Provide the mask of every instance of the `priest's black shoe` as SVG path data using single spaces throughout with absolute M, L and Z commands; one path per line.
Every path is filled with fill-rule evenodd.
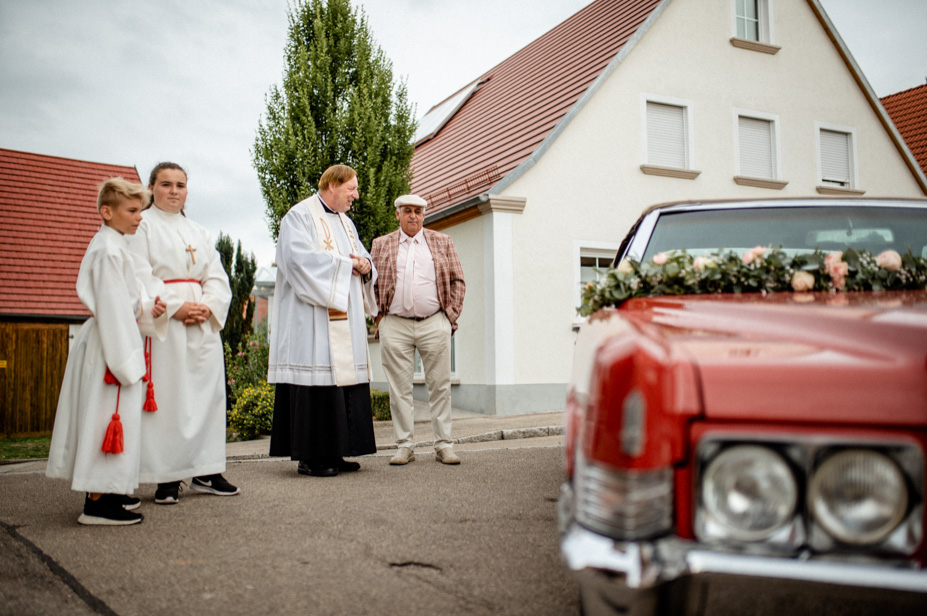
M 311 466 L 304 461 L 299 461 L 298 466 L 298 474 L 320 477 L 332 477 L 337 476 L 339 472 L 337 468 L 326 466 Z
M 346 472 L 357 472 L 360 468 L 360 464 L 352 461 L 347 461 L 342 459 L 337 461 L 337 465 L 336 466 L 338 471 L 343 473 Z

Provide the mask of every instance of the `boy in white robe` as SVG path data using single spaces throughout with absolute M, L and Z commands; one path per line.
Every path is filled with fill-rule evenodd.
M 130 497 L 139 484 L 140 428 L 145 389 L 143 378 L 146 374 L 145 353 L 140 328 L 150 335 L 163 337 L 166 332 L 166 304 L 157 297 L 152 301 L 144 290 L 158 290 L 159 280 L 137 280 L 137 265 L 127 248 L 125 235 L 135 234 L 148 193 L 143 186 L 116 178 L 105 181 L 98 194 L 98 210 L 105 223 L 91 241 L 82 260 L 77 281 L 77 296 L 93 315 L 82 326 L 69 354 L 57 408 L 46 473 L 48 477 L 70 480 L 72 489 L 86 493 L 83 512 L 77 522 L 87 525 L 128 525 L 142 522 L 143 516 L 128 509 L 137 507 L 140 501 Z

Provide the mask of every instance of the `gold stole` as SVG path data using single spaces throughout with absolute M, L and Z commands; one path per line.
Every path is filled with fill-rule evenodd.
M 341 387 L 357 384 L 353 349 L 348 313 L 329 308 L 329 345 L 336 386 Z M 313 220 L 321 249 L 332 254 L 342 256 L 326 219 L 325 212 L 318 194 L 304 201 Z M 354 254 L 358 254 L 357 242 L 350 223 L 345 214 L 338 213 L 339 219 L 352 244 Z M 365 349 L 368 356 L 368 379 L 371 378 L 370 372 L 369 349 Z M 362 291 L 364 297 L 366 310 L 367 294 Z

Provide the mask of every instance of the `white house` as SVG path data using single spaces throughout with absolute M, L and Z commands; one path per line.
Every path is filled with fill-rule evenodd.
M 453 406 L 490 414 L 510 414 L 562 409 L 570 370 L 581 281 L 611 260 L 622 238 L 645 207 L 658 202 L 693 199 L 846 195 L 924 197 L 927 180 L 817 0 L 597 0 L 436 106 L 424 119 L 413 161 L 413 191 L 430 201 L 425 225 L 451 234 L 459 251 L 467 278 L 467 295 L 455 342 Z M 381 367 L 375 364 L 374 385 L 386 388 Z M 378 365 L 379 349 L 372 344 L 371 357 Z

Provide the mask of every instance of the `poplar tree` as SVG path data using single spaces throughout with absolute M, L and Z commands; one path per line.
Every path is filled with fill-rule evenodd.
M 296 203 L 317 192 L 318 180 L 325 169 L 334 164 L 346 164 L 357 170 L 360 194 L 350 214 L 366 247 L 370 247 L 372 239 L 394 229 L 397 223 L 391 201 L 410 190 L 414 119 L 404 81 L 393 81 L 392 64 L 372 38 L 363 10 L 352 10 L 349 0 L 296 0 L 288 12 L 288 38 L 285 48 L 285 69 L 281 86 L 272 85 L 266 97 L 266 115 L 259 123 L 252 156 L 266 206 L 267 219 L 273 238 L 277 238 L 281 217 Z
M 252 331 L 252 323 L 255 306 L 255 301 L 251 298 L 257 266 L 253 253 L 247 256 L 243 254 L 240 241 L 238 241 L 233 260 L 233 244 L 230 237 L 220 232 L 216 244 L 216 248 L 219 253 L 221 262 L 228 276 L 232 293 L 232 297 L 224 328 L 219 332 L 223 342 L 227 344 L 233 352 L 237 351 L 244 337 Z

